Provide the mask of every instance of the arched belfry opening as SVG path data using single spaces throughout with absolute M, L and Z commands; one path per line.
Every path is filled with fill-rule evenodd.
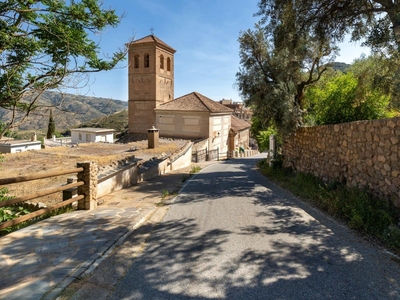
M 149 68 L 150 66 L 150 54 L 146 53 L 145 55 L 144 53 L 144 66 L 145 68 Z
M 164 67 L 164 57 L 161 53 L 160 58 L 160 69 L 162 69 L 163 71 Z
M 171 47 L 153 34 L 134 41 L 127 45 L 129 50 L 128 87 L 129 92 L 128 99 L 129 133 L 147 133 L 149 129 L 155 124 L 155 114 L 154 109 L 161 104 L 170 101 L 174 99 L 174 69 L 173 60 L 176 50 Z

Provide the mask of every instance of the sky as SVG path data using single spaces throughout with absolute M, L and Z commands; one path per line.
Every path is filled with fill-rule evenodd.
M 235 85 L 235 76 L 239 69 L 239 47 L 238 38 L 241 31 L 252 29 L 259 18 L 253 16 L 257 11 L 258 0 L 139 0 L 103 0 L 103 7 L 115 9 L 117 15 L 122 16 L 121 22 L 117 28 L 110 28 L 98 37 L 100 43 L 101 53 L 110 54 L 121 48 L 132 39 L 139 39 L 151 34 L 151 27 L 155 36 L 159 38 L 177 51 L 174 56 L 175 78 L 175 98 L 196 91 L 213 100 L 231 99 L 236 102 L 242 100 Z M 116 69 L 91 75 L 88 86 L 73 92 L 77 94 L 128 101 L 128 82 L 127 59 L 118 65 Z M 354 44 L 345 43 L 341 45 L 342 52 L 336 61 L 352 63 L 354 59 L 359 58 L 363 53 L 368 54 L 369 50 Z

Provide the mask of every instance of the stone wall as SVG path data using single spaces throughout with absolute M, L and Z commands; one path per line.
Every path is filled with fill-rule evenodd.
M 378 196 L 391 198 L 396 206 L 400 208 L 400 153 L 399 148 L 400 142 L 400 118 L 394 118 L 380 120 L 362 121 L 340 124 L 301 128 L 283 143 L 284 167 L 292 167 L 298 171 L 310 173 L 327 181 L 339 181 L 351 187 L 365 188 Z
M 83 168 L 82 172 L 77 173 L 77 181 L 83 181 L 84 185 L 78 187 L 78 195 L 84 195 L 84 199 L 80 200 L 78 203 L 78 209 L 87 210 L 95 209 L 97 206 L 97 185 L 98 181 L 97 179 L 98 171 L 98 167 L 97 163 L 92 161 L 77 163 L 77 168 Z

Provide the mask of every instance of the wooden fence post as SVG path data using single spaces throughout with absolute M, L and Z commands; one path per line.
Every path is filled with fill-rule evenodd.
M 89 210 L 93 209 L 97 207 L 97 178 L 98 168 L 97 163 L 92 161 L 93 162 L 87 162 L 77 163 L 77 168 L 81 168 L 85 169 L 77 174 L 78 181 L 83 181 L 84 185 L 78 187 L 78 195 L 84 195 L 84 198 L 78 202 L 78 209 L 85 210 Z

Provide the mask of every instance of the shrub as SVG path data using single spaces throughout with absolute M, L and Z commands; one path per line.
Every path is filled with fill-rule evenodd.
M 5 222 L 16 218 L 23 215 L 30 213 L 30 211 L 26 208 L 17 204 L 15 205 L 8 206 L 2 207 L 0 207 L 0 222 Z M 12 196 L 7 195 L 8 191 L 8 189 L 4 187 L 3 187 L 1 188 L 0 189 L 0 201 L 5 201 L 9 200 L 13 198 Z

